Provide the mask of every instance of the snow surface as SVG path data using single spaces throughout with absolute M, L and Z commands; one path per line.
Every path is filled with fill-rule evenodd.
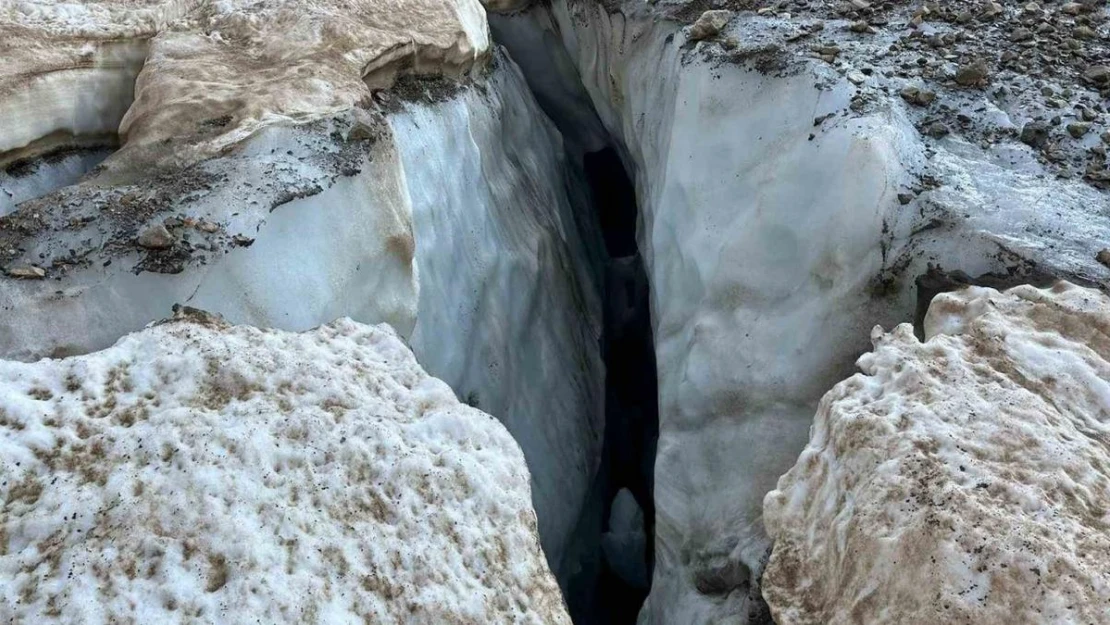
M 427 375 L 389 326 L 366 326 L 345 318 L 301 334 L 226 324 L 194 314 L 131 334 L 109 349 L 89 355 L 34 363 L 0 362 L 0 620 L 37 623 L 176 622 L 430 623 L 471 622 L 569 623 L 559 591 L 542 555 L 529 496 L 528 475 L 519 446 L 493 417 L 460 403 L 444 383 Z
M 765 522 L 775 545 L 763 578 L 763 592 L 779 625 L 857 623 L 1089 623 L 1110 621 L 1110 409 L 1110 297 L 1062 281 L 1048 290 L 1021 286 L 1004 292 L 975 287 L 936 297 L 926 319 L 926 342 L 919 342 L 907 323 L 886 334 L 877 326 L 872 334 L 874 350 L 857 361 L 862 372 L 838 384 L 821 400 L 809 442 L 797 462 L 765 499 Z
M 210 156 L 275 122 L 303 122 L 348 109 L 374 90 L 390 86 L 399 72 L 460 76 L 489 57 L 490 41 L 484 11 L 478 0 L 281 0 L 265 2 L 250 0 L 187 0 L 159 3 L 130 0 L 66 3 L 13 0 L 0 4 L 0 49 L 6 61 L 0 72 L 0 112 L 8 121 L 0 135 L 0 153 L 26 148 L 43 137 L 118 131 L 125 143 L 111 164 L 121 167 L 191 162 Z M 183 142 L 176 150 L 166 150 L 166 142 Z

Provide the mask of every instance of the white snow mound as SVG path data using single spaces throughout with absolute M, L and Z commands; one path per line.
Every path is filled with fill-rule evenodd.
M 863 372 L 838 384 L 822 399 L 808 444 L 796 464 L 765 499 L 765 523 L 775 545 L 763 578 L 763 592 L 779 625 L 857 623 L 1110 623 L 1110 299 L 1101 293 L 1062 282 L 1049 290 L 1020 286 L 1004 293 L 980 287 L 938 296 L 929 308 L 923 344 L 904 323 L 888 334 L 877 328 L 872 333 L 874 350 L 857 361 Z
M 389 326 L 368 326 L 344 319 L 301 334 L 232 326 L 194 314 L 129 335 L 109 349 L 85 356 L 32 363 L 0 362 L 0 619 L 5 622 L 418 623 L 570 623 L 539 544 L 523 455 L 496 419 L 458 402 L 445 384 L 427 375 Z

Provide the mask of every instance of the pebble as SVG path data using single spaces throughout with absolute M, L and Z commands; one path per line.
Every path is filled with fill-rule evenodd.
M 8 275 L 14 278 L 25 279 L 42 279 L 45 277 L 46 273 L 43 268 L 31 265 L 33 266 L 25 266 L 15 267 L 8 270 Z
M 1110 66 L 1100 65 L 1096 65 L 1088 68 L 1084 73 L 1084 78 L 1088 81 L 1097 85 L 1105 86 L 1110 84 Z
M 1024 143 L 1035 148 L 1042 148 L 1047 142 L 1049 136 L 1050 128 L 1045 122 L 1035 121 L 1026 124 L 1021 131 L 1020 140 Z
M 934 138 L 941 138 L 949 134 L 950 131 L 946 125 L 939 121 L 934 121 L 925 127 L 924 132 L 927 136 Z
M 138 236 L 137 241 L 139 246 L 149 249 L 166 249 L 172 247 L 176 242 L 176 240 L 163 224 L 158 224 L 149 227 Z
M 936 100 L 936 93 L 932 91 L 926 90 L 913 86 L 904 87 L 900 92 L 900 96 L 908 103 L 918 106 L 927 106 Z
M 699 41 L 713 37 L 718 35 L 733 15 L 732 11 L 721 9 L 705 11 L 692 26 L 689 32 L 689 41 Z
M 977 60 L 960 66 L 955 77 L 957 84 L 968 87 L 978 85 L 989 77 L 989 68 L 985 61 L 981 60 Z
M 1081 122 L 1069 123 L 1066 128 L 1068 132 L 1073 138 L 1078 139 L 1082 137 L 1088 133 L 1091 127 L 1091 123 Z
M 1096 258 L 1097 261 L 1105 266 L 1110 267 L 1110 249 L 1105 248 L 1097 253 Z

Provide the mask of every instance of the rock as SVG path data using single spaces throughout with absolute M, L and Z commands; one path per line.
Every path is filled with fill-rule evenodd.
M 1102 65 L 1096 65 L 1090 67 L 1084 72 L 1083 76 L 1085 80 L 1096 85 L 1103 86 L 1110 85 L 1110 66 Z
M 955 76 L 956 82 L 962 86 L 976 86 L 986 81 L 990 73 L 989 67 L 985 61 L 981 60 L 977 60 L 960 66 Z
M 1077 15 L 1084 11 L 1084 6 L 1077 2 L 1070 2 L 1065 4 L 1060 7 L 1060 11 L 1066 14 L 1073 15 Z
M 32 265 L 26 266 L 19 266 L 11 268 L 7 271 L 8 275 L 14 278 L 25 279 L 41 279 L 45 277 L 46 273 L 44 269 L 40 267 Z
M 1105 530 L 1105 511 L 1110 510 L 1110 440 L 1106 439 L 1107 402 L 1103 389 L 1110 374 L 1110 297 L 1063 282 L 1045 290 L 1022 285 L 1004 293 L 976 286 L 934 297 L 924 322 L 926 342 L 918 341 L 910 324 L 872 332 L 873 351 L 857 360 L 862 372 L 838 384 L 821 400 L 806 449 L 764 501 L 764 522 L 775 543 L 762 579 L 762 590 L 777 625 L 814 625 L 856 623 L 912 623 L 919 625 L 962 623 L 1105 623 L 1110 595 L 1110 535 Z
M 1110 249 L 1104 248 L 1097 253 L 1096 258 L 1097 262 L 1109 268 L 1110 268 Z
M 68 623 L 88 621 L 90 605 L 109 606 L 120 621 L 169 622 L 182 618 L 181 608 L 227 623 L 283 622 L 302 614 L 320 614 L 323 621 L 395 623 L 426 619 L 430 623 L 571 623 L 538 541 L 526 462 L 516 442 L 495 418 L 460 402 L 445 383 L 426 374 L 400 337 L 386 325 L 370 326 L 343 319 L 300 334 L 227 325 L 215 317 L 180 309 L 177 317 L 123 338 L 112 347 L 89 355 L 27 363 L 0 361 L 1 498 L 8 503 L 0 522 L 5 542 L 0 561 L 8 589 L 23 597 L 18 604 L 4 600 L 5 616 L 15 622 Z M 59 566 L 41 566 L 33 577 L 9 572 L 41 557 L 39 536 L 50 536 L 50 555 Z M 117 571 L 110 588 L 100 582 L 102 571 Z M 475 592 L 505 599 L 475 602 Z M 324 586 L 341 598 L 333 602 L 320 593 Z M 42 453 L 44 441 L 56 441 L 49 456 Z M 50 592 L 57 583 L 74 592 Z M 146 572 L 168 582 L 152 584 Z
M 913 86 L 904 87 L 900 92 L 900 96 L 906 101 L 917 106 L 927 106 L 936 100 L 936 93 L 932 91 L 923 89 Z
M 861 72 L 857 70 L 853 70 L 848 72 L 846 76 L 849 82 L 855 85 L 859 85 L 863 84 L 866 80 L 866 76 Z
M 1103 142 L 1107 144 L 1110 144 L 1110 130 L 1100 133 L 1100 137 Z
M 136 241 L 139 246 L 149 249 L 159 250 L 171 248 L 176 242 L 175 238 L 163 224 L 157 224 L 147 228 L 141 232 Z
M 1020 140 L 1024 143 L 1032 147 L 1039 149 L 1043 147 L 1047 142 L 1050 132 L 1050 127 L 1047 123 L 1039 121 L 1034 121 L 1026 124 L 1022 129 L 1020 136 Z
M 1066 129 L 1073 138 L 1078 139 L 1082 137 L 1089 132 L 1091 125 L 1090 123 L 1082 122 L 1075 122 L 1067 125 Z
M 923 131 L 925 135 L 935 138 L 941 138 L 949 134 L 950 132 L 949 128 L 943 123 L 939 121 L 935 121 L 928 124 Z
M 849 25 L 849 30 L 856 33 L 874 34 L 879 32 L 866 21 L 856 21 Z
M 733 13 L 728 10 L 719 9 L 705 11 L 692 26 L 689 32 L 689 41 L 699 41 L 717 36 L 732 17 Z
M 1003 13 L 1003 8 L 1001 4 L 997 2 L 988 2 L 985 7 L 982 15 L 987 18 L 993 18 Z
M 1085 25 L 1076 27 L 1073 32 L 1076 37 L 1083 39 L 1093 39 L 1099 37 L 1096 31 L 1090 27 Z

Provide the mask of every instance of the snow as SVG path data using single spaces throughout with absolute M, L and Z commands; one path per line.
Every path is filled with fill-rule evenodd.
M 484 11 L 478 0 L 283 0 L 261 3 L 250 0 L 194 0 L 160 3 L 131 0 L 107 0 L 78 4 L 17 0 L 0 5 L 0 47 L 7 62 L 0 72 L 0 111 L 10 122 L 0 134 L 0 153 L 25 149 L 41 138 L 59 134 L 79 137 L 90 132 L 118 134 L 124 139 L 122 149 L 108 165 L 121 168 L 191 163 L 216 154 L 268 125 L 320 119 L 349 108 L 370 96 L 370 90 L 389 87 L 400 72 L 411 72 L 458 77 L 485 63 L 491 51 Z M 182 141 L 188 146 L 168 151 L 165 143 Z
M 166 315 L 176 302 L 217 312 L 233 322 L 300 332 L 345 315 L 363 323 L 390 323 L 412 346 L 422 364 L 464 398 L 502 420 L 521 444 L 529 463 L 545 552 L 556 569 L 575 567 L 561 560 L 600 461 L 603 371 L 597 346 L 602 315 L 575 204 L 562 186 L 567 174 L 558 136 L 538 108 L 513 62 L 501 56 L 490 70 L 435 102 L 400 102 L 394 111 L 353 109 L 313 123 L 267 126 L 222 155 L 169 177 L 139 176 L 134 183 L 121 184 L 107 171 L 23 206 L 23 212 L 40 211 L 57 226 L 21 240 L 23 262 L 50 265 L 45 259 L 77 257 L 85 260 L 38 282 L 0 279 L 0 357 L 24 360 L 105 349 L 122 336 Z M 132 244 L 136 227 L 121 219 L 106 219 L 105 205 L 114 208 L 127 196 L 154 197 L 153 224 L 172 216 L 219 224 L 220 232 L 209 236 L 194 228 L 173 230 L 190 238 L 194 256 L 177 274 L 134 273 L 145 252 Z M 232 234 L 249 238 L 250 246 L 225 245 Z M 179 179 L 200 181 L 182 191 Z
M 813 39 L 784 44 L 790 20 L 741 13 L 725 29 L 738 47 L 730 52 L 714 41 L 690 45 L 682 25 L 659 18 L 660 5 L 555 1 L 511 16 L 493 16 L 494 28 L 556 120 L 584 121 L 582 145 L 593 139 L 592 114 L 579 95 L 583 88 L 634 177 L 641 214 L 637 238 L 649 275 L 659 383 L 660 437 L 655 467 L 656 561 L 651 594 L 640 617 L 648 623 L 748 621 L 749 597 L 770 542 L 762 525 L 763 498 L 803 448 L 820 396 L 849 374 L 875 323 L 891 326 L 913 318 L 916 301 L 913 279 L 933 263 L 976 276 L 991 271 L 1019 276 L 1030 268 L 1106 284 L 1110 273 L 1093 259 L 1110 238 L 1106 195 L 1076 180 L 1056 180 L 1017 141 L 986 150 L 955 137 L 928 143 L 914 127 L 926 113 L 871 87 L 884 78 L 880 67 L 857 88 L 832 65 L 813 60 Z M 830 22 L 820 37 L 843 48 L 837 65 L 874 65 L 861 47 L 886 48 L 886 36 L 858 37 Z M 1000 150 L 1025 151 L 1023 166 L 1005 166 Z M 852 98 L 864 90 L 869 97 L 863 110 L 852 110 Z M 905 206 L 898 195 L 912 191 Z
M 427 375 L 393 330 L 343 319 L 301 334 L 234 326 L 192 313 L 127 336 L 110 349 L 84 356 L 27 363 L 0 361 L 0 494 L 4 504 L 0 535 L 0 618 L 22 622 L 347 622 L 408 623 L 479 622 L 570 623 L 540 547 L 523 456 L 508 432 L 493 417 L 460 403 L 444 383 Z
M 1019 286 L 1004 293 L 977 287 L 936 297 L 926 319 L 926 342 L 919 342 L 906 323 L 885 334 L 878 326 L 872 334 L 874 349 L 857 361 L 862 372 L 838 384 L 822 399 L 806 449 L 765 500 L 765 522 L 775 545 L 763 578 L 763 592 L 779 625 L 862 622 L 1089 623 L 1110 620 L 1110 540 L 1105 531 L 1110 511 L 1110 297 L 1062 281 L 1048 290 Z

